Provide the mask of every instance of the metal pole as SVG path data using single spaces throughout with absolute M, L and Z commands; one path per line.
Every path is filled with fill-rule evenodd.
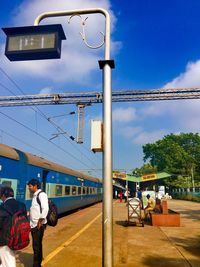
M 64 16 L 68 16 L 76 14 L 87 14 L 100 13 L 105 16 L 105 52 L 104 61 L 100 62 L 100 68 L 103 69 L 103 91 L 104 95 L 103 104 L 103 169 L 103 212 L 102 229 L 103 236 L 102 263 L 102 267 L 113 267 L 113 205 L 112 193 L 113 189 L 112 178 L 112 101 L 111 78 L 111 68 L 114 68 L 114 61 L 110 61 L 110 18 L 109 13 L 105 10 L 101 8 L 94 8 L 92 9 L 68 10 L 63 11 L 51 12 L 47 12 L 43 13 L 36 18 L 34 24 L 36 27 L 42 19 L 50 17 Z
M 103 267 L 113 267 L 113 194 L 112 171 L 112 92 L 111 85 L 112 81 L 111 72 L 111 67 L 115 68 L 110 61 L 110 17 L 108 13 L 105 13 L 106 20 L 105 31 L 105 60 L 103 66 L 103 119 L 103 152 L 103 167 L 104 173 L 103 184 L 104 188 L 103 199 L 103 220 L 102 222 L 103 238 L 102 263 Z
M 192 191 L 195 192 L 195 188 L 194 179 L 194 171 L 193 166 L 194 166 L 192 163 L 191 171 L 192 185 Z
M 126 201 L 128 204 L 128 198 L 129 196 L 128 192 L 129 194 L 128 185 L 128 179 L 126 171 L 125 170 L 126 178 Z
M 103 111 L 104 125 L 103 123 L 104 128 L 103 135 L 104 135 L 103 140 L 104 144 L 103 163 L 104 176 L 103 183 L 104 187 L 103 198 L 103 252 L 103 257 L 102 266 L 109 267 L 113 266 L 113 206 L 112 208 L 113 203 L 113 199 L 112 168 L 112 107 L 111 84 L 111 68 L 107 63 L 104 67 L 103 72 L 104 94 L 104 107 Z

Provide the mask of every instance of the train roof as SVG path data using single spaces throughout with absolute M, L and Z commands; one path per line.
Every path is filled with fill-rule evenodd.
M 0 155 L 2 156 L 16 160 L 19 160 L 19 156 L 16 150 L 11 147 L 8 146 L 3 144 L 0 144 Z
M 101 182 L 100 179 L 87 175 L 84 174 L 77 171 L 75 171 L 71 169 L 58 164 L 54 163 L 43 158 L 32 154 L 31 153 L 23 152 L 27 159 L 27 163 L 31 165 L 37 166 L 48 169 L 56 171 L 63 173 L 66 173 L 70 175 L 76 176 L 79 178 L 85 179 L 96 182 Z M 19 155 L 15 149 L 6 145 L 2 144 L 0 144 L 0 155 L 2 156 L 16 160 L 19 160 Z

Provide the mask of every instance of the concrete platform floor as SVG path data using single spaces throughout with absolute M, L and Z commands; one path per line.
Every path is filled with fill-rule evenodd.
M 181 213 L 181 227 L 155 227 L 148 225 L 142 226 L 130 226 L 126 227 L 125 220 L 127 220 L 127 208 L 125 203 L 120 203 L 114 200 L 113 208 L 114 216 L 113 230 L 114 238 L 114 267 L 165 267 L 200 267 L 200 203 L 196 203 L 176 200 L 168 200 L 168 207 Z M 44 256 L 43 267 L 86 267 L 102 267 L 102 248 L 101 211 L 102 205 L 100 203 L 82 210 L 81 210 L 60 219 L 59 224 L 55 227 L 50 227 L 46 230 L 43 244 L 44 250 Z M 17 267 L 32 267 L 32 250 L 31 245 L 17 254 Z

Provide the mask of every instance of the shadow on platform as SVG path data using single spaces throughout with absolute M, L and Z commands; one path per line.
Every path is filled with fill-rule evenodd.
M 22 251 L 18 251 L 16 254 L 16 258 L 17 266 L 23 267 L 21 266 L 27 267 L 31 267 L 33 264 L 33 254 L 31 253 L 27 253 Z
M 196 266 L 200 266 L 199 263 L 199 261 L 194 259 L 189 261 L 188 262 L 186 258 L 181 258 L 179 259 L 171 257 L 164 257 L 148 256 L 143 260 L 143 264 L 145 264 L 145 266 L 154 267 L 161 267 L 165 266 L 170 267 L 183 267 Z

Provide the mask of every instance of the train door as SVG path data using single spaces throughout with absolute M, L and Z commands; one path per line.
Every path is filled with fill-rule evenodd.
M 47 176 L 49 172 L 48 170 L 43 170 L 42 173 L 42 180 L 41 189 L 45 192 L 46 192 L 46 188 Z

